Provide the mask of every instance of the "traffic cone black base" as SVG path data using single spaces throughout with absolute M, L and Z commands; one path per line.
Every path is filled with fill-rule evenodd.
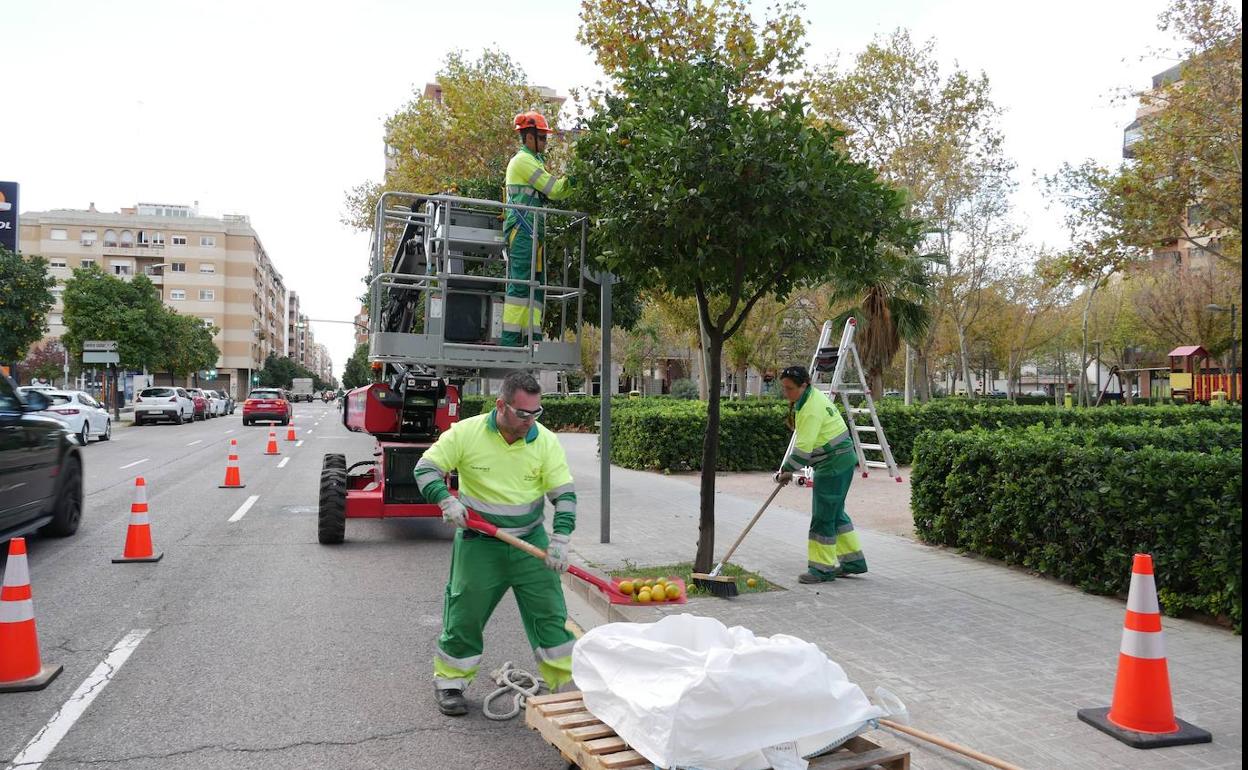
M 118 557 L 111 559 L 112 563 L 146 562 L 159 562 L 163 557 L 163 552 L 154 552 L 151 556 L 130 558 L 122 557 Z
M 1179 728 L 1176 732 L 1155 734 L 1135 731 L 1117 726 L 1108 720 L 1109 707 L 1079 709 L 1077 713 L 1079 719 L 1126 744 L 1136 749 L 1149 749 L 1201 743 L 1210 743 L 1212 739 L 1211 733 L 1175 717 Z
M 0 693 L 31 691 L 43 689 L 63 671 L 63 665 L 58 664 L 54 665 L 43 665 L 39 673 L 29 678 L 25 679 L 7 682 L 0 682 Z

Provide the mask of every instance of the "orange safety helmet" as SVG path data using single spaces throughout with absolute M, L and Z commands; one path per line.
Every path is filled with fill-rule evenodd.
M 534 129 L 541 134 L 549 134 L 553 132 L 544 116 L 538 112 L 534 111 L 528 111 L 516 115 L 514 119 L 514 127 L 516 131 L 521 131 L 525 129 Z

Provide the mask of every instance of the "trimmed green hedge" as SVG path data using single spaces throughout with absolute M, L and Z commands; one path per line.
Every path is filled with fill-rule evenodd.
M 668 408 L 631 408 L 612 412 L 612 463 L 627 468 L 657 470 L 697 470 L 701 468 L 702 447 L 706 423 L 706 405 L 701 402 L 681 402 Z M 790 435 L 784 421 L 785 410 L 777 405 L 769 409 L 749 408 L 726 408 L 721 410 L 718 471 L 738 471 L 773 469 L 778 466 Z
M 1153 554 L 1162 608 L 1171 616 L 1190 610 L 1228 619 L 1238 633 L 1242 628 L 1242 450 L 1221 448 L 1232 440 L 1230 426 L 1205 424 L 1166 428 L 1106 428 L 1085 432 L 1084 441 L 1071 440 L 1078 431 L 1040 429 L 925 433 L 917 439 L 911 479 L 915 529 L 924 541 L 963 549 L 1027 567 L 1100 594 L 1123 595 L 1129 585 L 1131 556 L 1138 551 Z M 1209 452 L 1176 451 L 1165 446 L 1180 436 Z

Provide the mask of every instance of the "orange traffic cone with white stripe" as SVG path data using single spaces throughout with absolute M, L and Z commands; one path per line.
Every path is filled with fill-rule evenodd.
M 238 464 L 237 443 L 237 439 L 231 439 L 224 482 L 218 488 L 244 488 L 245 486 L 241 481 L 240 470 Z
M 267 447 L 264 453 L 266 455 L 276 455 L 280 454 L 277 444 L 275 431 L 270 431 Z
M 26 691 L 44 689 L 64 668 L 60 665 L 46 665 L 41 663 L 24 537 L 17 537 L 10 541 L 8 558 L 0 594 L 0 693 Z
M 1162 628 L 1151 554 L 1135 554 L 1113 698 L 1110 708 L 1083 708 L 1077 712 L 1079 719 L 1135 748 L 1153 748 L 1211 742 L 1211 733 L 1174 717 Z
M 287 441 L 297 441 L 294 419 L 292 416 L 289 424 L 287 433 L 286 438 Z
M 163 553 L 154 553 L 150 528 L 150 520 L 147 500 L 145 479 L 140 476 L 135 480 L 135 498 L 131 508 L 131 518 L 122 557 L 112 559 L 112 563 L 141 562 L 157 562 L 163 557 Z

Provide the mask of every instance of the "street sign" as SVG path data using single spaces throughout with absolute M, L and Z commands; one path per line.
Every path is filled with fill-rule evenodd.
M 99 340 L 88 340 L 83 342 L 83 349 L 84 353 L 89 351 L 92 352 L 117 352 L 117 341 Z
M 88 363 L 119 364 L 119 354 L 115 352 L 100 352 L 84 351 L 83 356 L 83 363 Z
M 0 181 L 0 246 L 16 253 L 19 248 L 19 184 L 15 182 L 8 182 Z
M 587 267 L 582 270 L 583 277 L 587 280 L 600 285 L 612 285 L 620 283 L 621 279 L 617 276 L 607 271 L 602 271 L 592 270 Z

